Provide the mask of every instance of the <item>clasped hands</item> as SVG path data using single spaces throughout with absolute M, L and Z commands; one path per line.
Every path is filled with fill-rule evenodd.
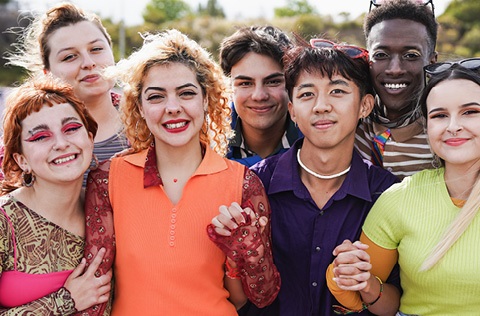
M 372 279 L 370 271 L 372 267 L 370 261 L 370 257 L 365 250 L 368 249 L 368 245 L 364 244 L 359 241 L 352 243 L 350 240 L 346 240 L 334 249 L 333 254 L 336 257 L 333 262 L 333 266 L 334 280 L 341 290 L 357 291 L 368 290 L 369 285 L 368 281 Z

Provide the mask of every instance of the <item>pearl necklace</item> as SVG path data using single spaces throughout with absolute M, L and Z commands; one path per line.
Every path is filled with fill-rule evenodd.
M 303 163 L 300 158 L 300 148 L 297 153 L 297 159 L 300 166 L 308 173 L 317 178 L 327 180 L 336 178 L 341 176 L 349 172 L 351 167 L 352 166 L 350 166 L 346 169 L 338 173 L 330 175 L 322 175 L 315 172 L 311 170 L 303 164 Z

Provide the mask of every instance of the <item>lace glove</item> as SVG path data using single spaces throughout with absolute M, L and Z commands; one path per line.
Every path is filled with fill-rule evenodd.
M 252 171 L 247 169 L 245 173 L 243 201 L 241 207 L 244 209 L 248 207 L 254 212 L 256 219 L 254 225 L 251 225 L 252 221 L 250 216 L 243 212 L 245 223 L 240 223 L 236 229 L 232 230 L 230 236 L 223 236 L 216 233 L 214 226 L 211 224 L 207 226 L 207 232 L 210 239 L 231 259 L 236 263 L 239 268 L 243 289 L 250 301 L 259 307 L 264 307 L 272 303 L 278 294 L 280 287 L 280 275 L 273 262 L 273 258 L 271 249 L 270 208 L 263 186 L 260 180 Z M 261 228 L 257 219 L 262 216 L 267 217 L 268 221 L 267 226 Z

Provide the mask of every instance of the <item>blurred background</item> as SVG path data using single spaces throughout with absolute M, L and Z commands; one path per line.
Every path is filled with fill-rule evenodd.
M 295 31 L 306 39 L 317 36 L 365 47 L 365 42 L 362 30 L 363 17 L 369 8 L 369 0 L 178 0 L 79 0 L 70 2 L 75 3 L 85 10 L 97 13 L 112 36 L 116 61 L 128 55 L 143 43 L 139 33 L 154 32 L 170 28 L 178 29 L 197 41 L 217 58 L 219 45 L 223 38 L 233 33 L 238 26 L 257 24 L 261 25 L 270 24 L 278 27 L 290 34 Z M 437 45 L 440 60 L 480 56 L 480 0 L 434 0 L 436 16 L 440 24 L 439 38 Z M 2 55 L 13 47 L 9 46 L 16 40 L 15 35 L 8 31 L 11 27 L 26 26 L 35 12 L 42 12 L 60 1 L 42 0 L 0 0 L 0 51 Z M 21 81 L 25 75 L 20 69 L 3 65 L 7 62 L 3 57 L 0 61 L 0 107 L 5 94 L 4 90 Z

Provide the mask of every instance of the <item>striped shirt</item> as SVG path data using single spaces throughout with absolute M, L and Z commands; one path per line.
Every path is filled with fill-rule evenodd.
M 93 153 L 96 157 L 97 161 L 100 162 L 110 159 L 114 154 L 130 147 L 127 138 L 123 132 L 123 128 L 120 128 L 118 132 L 114 134 L 107 139 L 94 143 L 94 148 Z M 114 107 L 118 109 L 120 103 L 121 95 L 115 92 L 111 92 L 112 103 Z M 92 161 L 90 168 L 85 172 L 83 182 L 83 187 L 85 187 L 88 173 L 91 168 L 95 168 L 96 162 Z
M 241 119 L 237 114 L 232 103 L 232 128 L 235 132 L 235 136 L 229 141 L 229 149 L 226 157 L 229 159 L 234 160 L 248 167 L 253 165 L 263 159 L 263 158 L 258 155 L 250 149 L 248 147 L 243 136 Z M 283 153 L 290 148 L 297 139 L 303 136 L 298 128 L 291 119 L 289 114 L 287 111 L 287 117 L 285 131 L 280 141 L 273 152 L 269 156 L 269 157 L 274 155 Z
M 424 169 L 431 169 L 433 157 L 427 140 L 427 136 L 424 130 L 424 119 L 421 117 L 405 127 L 390 128 L 391 135 L 385 143 L 383 159 L 383 167 L 398 177 L 402 179 Z M 372 147 L 374 136 L 384 132 L 389 128 L 374 122 L 369 116 L 361 121 L 356 131 L 355 142 L 355 147 L 364 159 L 372 162 Z

